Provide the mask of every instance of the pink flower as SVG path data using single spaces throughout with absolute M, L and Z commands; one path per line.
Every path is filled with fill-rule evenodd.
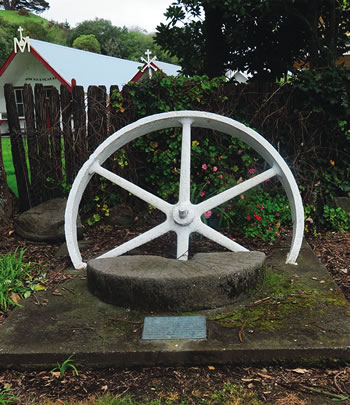
M 217 213 L 217 217 L 220 217 L 222 215 L 219 213 Z
M 256 215 L 255 218 L 259 221 L 263 220 L 261 219 L 263 218 L 259 215 Z
M 252 169 L 249 169 L 249 173 L 251 174 L 255 173 L 256 170 L 254 168 L 250 168 Z
M 247 216 L 247 217 L 248 222 L 251 218 L 250 216 Z
M 263 207 L 265 206 L 261 205 L 261 211 L 265 208 Z
M 271 227 L 269 227 L 268 230 L 271 231 L 274 229 Z
M 205 219 L 206 217 L 207 219 L 211 217 L 212 213 L 210 210 L 208 211 L 203 215 L 205 215 Z
M 269 178 L 265 180 L 265 182 L 269 182 L 271 180 Z
M 206 195 L 206 192 L 205 191 L 201 191 L 200 194 L 201 198 L 202 197 Z
M 279 217 L 281 215 L 278 213 L 276 213 L 276 216 Z
M 202 164 L 202 168 L 203 170 L 207 170 L 207 165 L 206 164 Z
M 244 195 L 242 193 L 240 196 L 240 199 L 244 199 Z
M 219 178 L 222 179 L 223 179 L 223 175 L 221 174 L 219 174 Z
M 216 172 L 218 169 L 215 165 L 213 168 L 213 172 Z
M 208 184 L 210 184 L 210 181 L 208 180 L 205 182 Z
M 256 204 L 256 207 L 259 208 L 259 204 Z

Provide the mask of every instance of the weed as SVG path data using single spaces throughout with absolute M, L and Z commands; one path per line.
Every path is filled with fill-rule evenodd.
M 0 392 L 0 405 L 7 405 L 17 403 L 19 402 L 19 400 L 9 389 L 5 389 L 1 391 Z
M 59 372 L 60 379 L 61 378 L 63 378 L 67 370 L 70 368 L 72 369 L 74 374 L 77 376 L 78 376 L 78 372 L 76 367 L 73 363 L 72 356 L 69 356 L 62 364 L 58 362 L 57 363 L 57 367 L 56 367 L 49 372 L 53 373 L 57 371 Z
M 1 256 L 0 257 L 0 309 L 6 311 L 11 306 L 19 305 L 19 301 L 24 298 L 28 298 L 33 292 L 45 289 L 45 274 L 40 272 L 37 264 L 31 263 L 25 263 L 23 260 L 25 250 L 21 249 L 18 253 L 18 247 L 14 252 Z

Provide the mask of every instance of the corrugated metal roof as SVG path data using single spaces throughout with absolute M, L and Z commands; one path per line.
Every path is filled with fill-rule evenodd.
M 105 85 L 107 89 L 112 85 L 117 85 L 121 87 L 131 80 L 143 65 L 143 63 L 98 54 L 34 39 L 30 39 L 30 44 L 45 61 L 70 84 L 72 79 L 76 80 L 77 84 L 82 86 L 87 89 L 88 85 Z M 177 75 L 181 67 L 176 65 L 157 61 L 155 63 L 166 75 Z

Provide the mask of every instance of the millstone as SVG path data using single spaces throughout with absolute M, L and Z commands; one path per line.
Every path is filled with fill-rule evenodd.
M 170 311 L 188 311 L 215 308 L 235 302 L 241 294 L 258 285 L 263 280 L 263 265 L 266 257 L 262 252 L 254 252 L 202 253 L 196 254 L 190 261 L 182 261 L 155 256 L 123 256 L 90 260 L 87 265 L 87 272 L 88 286 L 90 291 L 104 301 L 118 306 L 157 312 Z

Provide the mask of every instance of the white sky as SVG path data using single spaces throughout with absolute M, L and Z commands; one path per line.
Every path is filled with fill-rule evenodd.
M 75 27 L 77 23 L 87 20 L 98 18 L 106 19 L 111 21 L 113 25 L 120 27 L 124 26 L 131 28 L 136 26 L 145 29 L 149 33 L 154 32 L 157 25 L 161 22 L 167 21 L 163 15 L 167 8 L 174 0 L 80 0 L 47 0 L 50 5 L 50 9 L 39 15 L 44 18 L 60 22 L 68 21 L 71 27 Z

